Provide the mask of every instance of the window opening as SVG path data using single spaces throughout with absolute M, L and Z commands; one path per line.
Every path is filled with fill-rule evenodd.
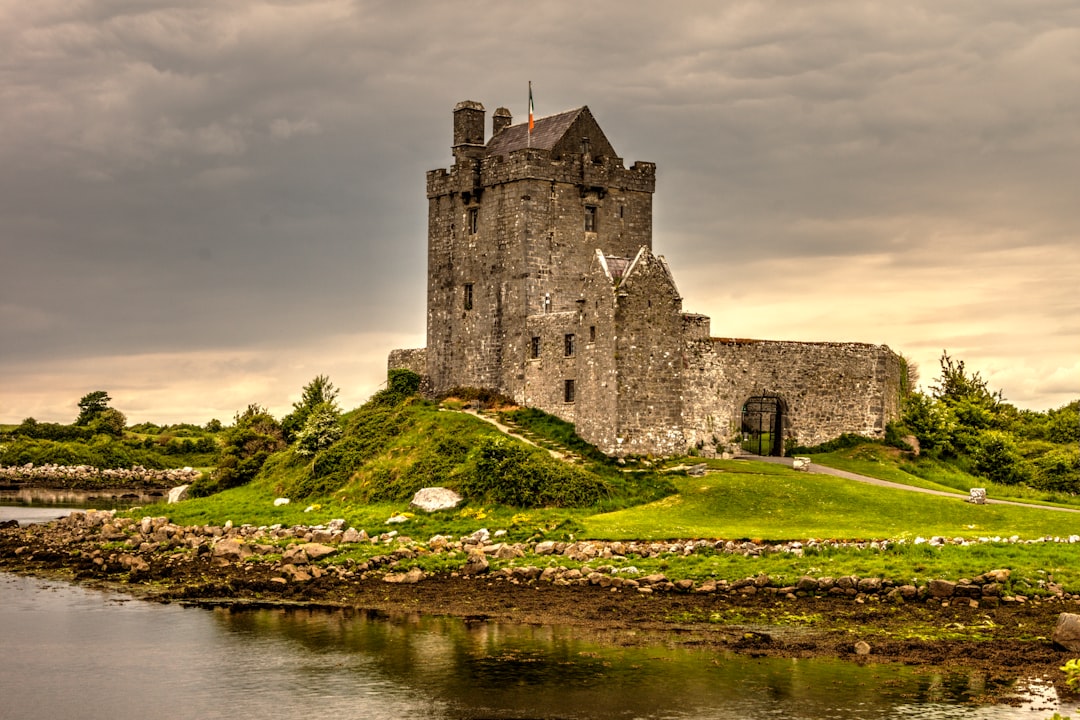
M 596 341 L 596 326 L 590 326 L 589 331 L 589 342 L 592 343 Z
M 569 403 L 573 403 L 575 399 L 575 381 L 572 379 L 566 379 L 564 382 L 564 402 Z
M 541 340 L 539 336 L 532 336 L 530 344 L 530 359 L 538 359 L 540 356 L 540 340 Z
M 468 213 L 468 222 L 469 234 L 476 234 L 478 231 L 478 208 L 469 208 Z
M 564 337 L 564 355 L 567 357 L 572 357 L 575 353 L 575 334 L 566 334 Z
M 473 284 L 469 283 L 464 285 L 463 302 L 465 310 L 473 310 Z
M 585 209 L 584 232 L 596 232 L 597 222 L 597 207 L 592 205 L 586 205 Z

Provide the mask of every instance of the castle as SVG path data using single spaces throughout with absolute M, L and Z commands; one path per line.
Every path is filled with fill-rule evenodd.
M 433 395 L 464 387 L 490 389 L 575 424 L 578 434 L 610 455 L 672 455 L 694 449 L 707 456 L 742 447 L 759 454 L 781 455 L 787 442 L 813 446 L 848 432 L 881 438 L 887 423 L 899 416 L 901 359 L 884 345 L 771 341 L 711 337 L 709 317 L 686 313 L 667 261 L 652 252 L 652 202 L 656 165 L 638 161 L 627 169 L 586 106 L 515 126 L 506 107 L 493 112 L 491 137 L 485 140 L 485 109 L 479 102 L 463 101 L 453 109 L 453 166 L 427 172 L 428 224 L 427 348 L 392 351 L 388 365 L 421 373 Z

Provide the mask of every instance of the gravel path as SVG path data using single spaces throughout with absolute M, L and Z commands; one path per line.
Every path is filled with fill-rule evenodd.
M 812 462 L 809 467 L 809 472 L 830 475 L 846 479 L 889 488 L 946 497 L 955 499 L 966 500 L 968 495 L 962 493 L 936 490 L 916 487 L 871 477 L 829 467 Z M 1049 506 L 988 498 L 986 503 L 993 504 L 1006 505 L 1052 511 L 1057 511 L 1073 513 L 1080 513 L 1078 509 Z M 771 457 L 748 455 L 736 456 L 736 459 L 762 461 L 791 466 L 793 461 L 791 457 Z

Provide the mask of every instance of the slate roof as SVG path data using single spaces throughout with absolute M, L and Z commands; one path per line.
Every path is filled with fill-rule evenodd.
M 487 155 L 505 155 L 513 151 L 530 147 L 539 149 L 550 150 L 560 141 L 576 119 L 586 108 L 585 106 L 553 115 L 535 119 L 530 143 L 527 122 L 507 127 L 490 139 L 487 145 Z
M 605 258 L 609 272 L 613 280 L 621 280 L 625 274 L 632 261 L 631 258 L 612 256 L 605 256 Z

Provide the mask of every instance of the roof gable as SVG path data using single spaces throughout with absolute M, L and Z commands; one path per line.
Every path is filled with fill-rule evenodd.
M 589 138 L 590 154 L 595 157 L 600 156 L 616 157 L 615 151 L 586 106 L 553 115 L 535 119 L 530 139 L 527 122 L 509 126 L 492 137 L 487 143 L 487 155 L 504 155 L 517 150 L 531 148 L 553 151 L 556 155 L 571 154 L 580 154 L 582 150 L 581 143 L 583 138 Z

